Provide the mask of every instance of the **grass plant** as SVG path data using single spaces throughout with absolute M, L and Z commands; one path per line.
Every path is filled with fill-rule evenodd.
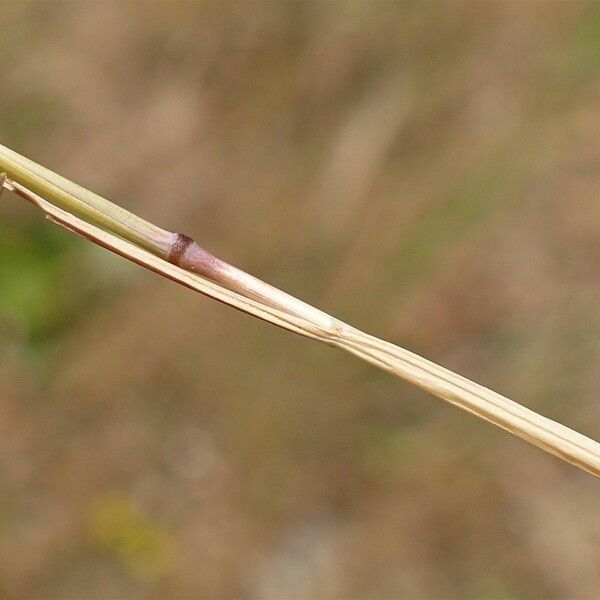
M 186 235 L 167 231 L 150 223 L 59 175 L 0 145 L 0 187 L 12 191 L 40 208 L 51 221 L 125 258 L 178 283 L 230 306 L 290 331 L 344 350 L 429 392 L 436 396 L 501 428 L 593 475 L 600 478 L 600 444 L 499 394 L 461 376 L 405 349 L 365 333 L 215 257 Z

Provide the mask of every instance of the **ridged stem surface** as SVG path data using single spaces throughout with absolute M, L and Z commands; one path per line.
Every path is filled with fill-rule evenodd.
M 0 170 L 6 170 L 9 178 L 0 178 L 0 186 L 15 192 L 40 207 L 52 221 L 121 256 L 187 287 L 254 316 L 288 330 L 339 348 L 403 379 L 507 431 L 595 476 L 600 478 L 600 444 L 507 398 L 405 349 L 360 331 L 224 262 L 203 250 L 191 239 L 178 250 L 182 234 L 171 234 L 148 224 L 134 215 L 25 159 L 8 160 L 6 150 L 0 146 Z M 164 248 L 159 247 L 154 237 L 164 235 Z M 45 192 L 51 203 L 36 191 Z M 146 239 L 146 245 L 140 243 L 140 238 Z

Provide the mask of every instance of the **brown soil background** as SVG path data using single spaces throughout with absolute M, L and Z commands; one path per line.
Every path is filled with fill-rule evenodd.
M 399 343 L 597 439 L 600 433 L 598 378 L 600 367 L 600 4 L 575 2 L 118 3 L 0 3 L 0 141 L 165 227 L 191 234 L 220 256 L 365 330 Z M 0 596 L 8 598 L 271 598 L 590 598 L 600 596 L 600 487 L 596 480 L 489 426 L 346 356 L 250 319 L 149 274 L 46 224 L 34 210 L 6 194 L 0 205 Z

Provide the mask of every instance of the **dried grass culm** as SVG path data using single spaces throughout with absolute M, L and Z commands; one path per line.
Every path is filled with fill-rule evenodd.
M 0 176 L 0 186 L 16 193 L 39 207 L 50 220 L 119 255 L 187 287 L 270 323 L 304 336 L 344 350 L 508 431 L 532 444 L 593 475 L 600 478 L 600 444 L 505 397 L 398 346 L 364 333 L 220 260 L 204 250 L 189 237 L 161 229 L 0 145 L 0 171 L 5 171 L 7 176 Z

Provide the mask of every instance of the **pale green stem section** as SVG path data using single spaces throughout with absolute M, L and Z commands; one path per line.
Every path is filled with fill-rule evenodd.
M 117 235 L 159 256 L 166 258 L 171 248 L 175 235 L 148 222 L 86 189 L 5 147 L 0 144 L 0 173 L 5 172 L 10 179 L 20 184 L 64 210 L 107 231 Z
M 5 147 L 0 144 L 0 174 L 5 172 L 10 180 L 84 221 L 89 222 L 138 246 L 164 259 L 168 259 L 178 235 L 160 228 L 127 211 L 119 206 Z M 211 255 L 194 243 L 181 258 L 181 267 L 198 273 L 232 289 L 243 287 L 246 295 L 277 306 L 284 306 L 288 312 L 300 315 L 326 326 L 330 324 L 331 318 L 315 308 L 233 266 Z

